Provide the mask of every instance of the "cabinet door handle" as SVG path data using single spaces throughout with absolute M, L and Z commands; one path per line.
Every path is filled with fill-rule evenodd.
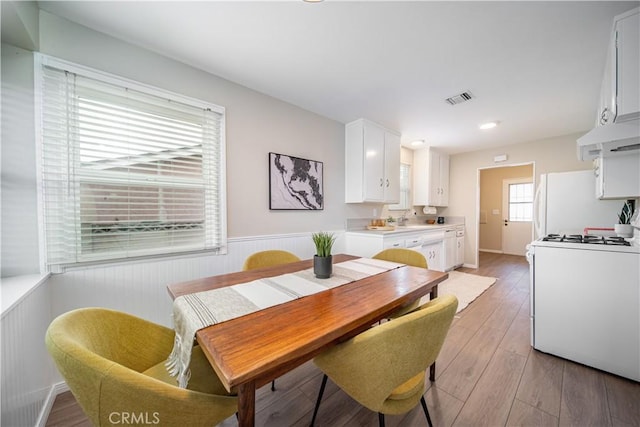
M 383 178 L 380 178 L 380 187 L 383 187 Z
M 389 181 L 387 178 L 386 183 L 386 187 L 388 188 L 390 184 L 389 185 Z

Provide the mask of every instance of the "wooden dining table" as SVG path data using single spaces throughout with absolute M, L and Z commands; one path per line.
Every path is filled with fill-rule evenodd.
M 437 285 L 448 277 L 447 273 L 410 266 L 404 266 L 304 297 L 201 329 L 196 334 L 197 341 L 227 390 L 238 395 L 238 426 L 253 426 L 255 418 L 255 393 L 256 389 L 299 366 L 331 346 L 349 339 L 362 332 L 399 309 L 429 293 L 432 299 L 437 296 Z M 312 268 L 313 259 L 276 266 L 221 275 L 168 285 L 168 292 L 173 299 L 186 294 L 200 292 Z M 359 258 L 354 256 L 341 254 L 333 256 L 333 262 L 337 263 Z M 431 376 L 433 380 L 435 366 L 431 366 Z

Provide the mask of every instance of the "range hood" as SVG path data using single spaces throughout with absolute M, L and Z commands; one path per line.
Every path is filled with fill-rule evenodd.
M 601 156 L 607 157 L 617 155 L 636 153 L 640 152 L 640 120 L 633 120 L 622 122 L 599 126 L 595 128 L 577 140 L 577 152 L 579 160 L 591 160 Z

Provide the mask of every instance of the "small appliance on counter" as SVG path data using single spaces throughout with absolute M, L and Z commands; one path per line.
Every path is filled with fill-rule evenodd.
M 444 224 L 445 222 L 445 218 L 441 216 L 437 217 L 437 223 L 440 224 Z

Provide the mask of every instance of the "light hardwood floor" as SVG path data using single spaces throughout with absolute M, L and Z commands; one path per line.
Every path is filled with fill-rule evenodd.
M 640 384 L 533 350 L 530 345 L 528 264 L 523 257 L 481 253 L 479 269 L 462 268 L 458 271 L 499 278 L 497 282 L 456 317 L 437 362 L 436 382 L 431 384 L 425 395 L 434 426 L 640 426 Z M 268 385 L 258 390 L 256 402 L 256 426 L 308 426 L 321 381 L 322 374 L 309 362 L 276 380 L 276 391 L 272 392 Z M 377 415 L 360 406 L 329 381 L 315 425 L 336 427 L 377 426 Z M 46 426 L 90 426 L 69 392 L 58 396 Z M 419 406 L 404 416 L 386 416 L 387 426 L 427 426 L 424 414 Z M 238 425 L 234 416 L 223 422 L 220 426 L 229 427 Z

